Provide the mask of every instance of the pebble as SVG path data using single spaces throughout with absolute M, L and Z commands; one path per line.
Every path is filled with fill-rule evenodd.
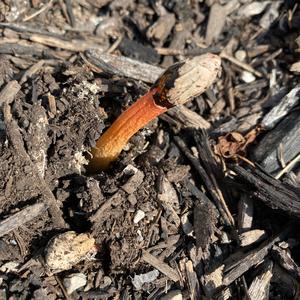
M 239 50 L 235 52 L 235 58 L 242 62 L 245 60 L 246 56 L 246 52 L 243 50 Z
M 157 279 L 157 278 L 159 275 L 159 271 L 157 270 L 152 270 L 154 271 L 150 271 L 150 272 L 138 275 L 134 275 L 134 278 L 132 279 L 132 283 L 137 290 L 140 290 L 142 287 L 144 283 L 148 283 L 152 282 Z
M 226 232 L 222 232 L 221 236 L 221 240 L 220 240 L 222 244 L 227 244 L 231 243 L 231 241 L 227 233 Z
M 138 228 L 137 233 L 138 237 L 137 235 L 137 241 L 140 242 L 142 242 L 144 239 L 142 235 L 141 229 L 140 231 Z
M 256 77 L 251 73 L 247 71 L 243 71 L 241 75 L 241 79 L 246 83 L 250 83 L 256 80 Z
M 193 230 L 193 226 L 190 222 L 189 219 L 190 213 L 188 213 L 190 212 L 186 213 L 181 216 L 181 220 L 182 228 L 185 234 L 189 236 L 193 236 L 194 232 Z
M 134 224 L 136 224 L 142 220 L 145 216 L 145 212 L 139 209 L 136 213 L 133 220 Z
M 85 286 L 87 282 L 86 275 L 82 273 L 75 273 L 70 275 L 69 275 L 63 279 L 63 284 L 66 289 L 68 295 L 72 294 L 74 291 L 80 288 Z

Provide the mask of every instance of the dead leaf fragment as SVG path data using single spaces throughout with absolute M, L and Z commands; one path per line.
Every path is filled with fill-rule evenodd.
M 241 134 L 237 132 L 231 132 L 225 135 L 226 136 L 221 136 L 218 138 L 218 142 L 215 146 L 215 153 L 220 156 L 224 158 L 229 158 L 237 160 L 236 159 L 238 158 L 246 155 L 246 150 L 247 146 L 255 140 L 260 131 L 260 128 L 255 128 L 249 132 L 244 136 Z

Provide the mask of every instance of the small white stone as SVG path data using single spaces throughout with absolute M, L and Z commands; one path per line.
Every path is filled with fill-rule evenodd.
M 169 292 L 166 295 L 161 297 L 160 300 L 181 300 L 183 299 L 182 294 L 180 290 L 173 290 Z
M 140 231 L 138 228 L 137 233 L 138 237 L 137 235 L 137 241 L 140 242 L 142 242 L 144 239 L 142 235 L 141 229 Z
M 134 224 L 136 224 L 142 220 L 145 216 L 145 212 L 141 210 L 138 210 L 135 215 L 133 220 Z
M 149 283 L 154 281 L 155 280 L 156 280 L 159 275 L 159 271 L 157 270 L 152 270 L 154 271 L 150 271 L 150 272 L 138 275 L 134 275 L 134 278 L 132 279 L 132 283 L 137 290 L 139 290 L 141 289 L 143 284 L 145 283 Z
M 82 273 L 75 273 L 68 276 L 63 279 L 63 284 L 65 287 L 68 295 L 72 294 L 74 291 L 86 285 L 87 282 L 86 275 Z
M 256 80 L 256 77 L 251 73 L 247 71 L 243 71 L 241 77 L 242 80 L 246 83 L 250 83 Z
M 17 244 L 16 240 L 15 239 L 11 239 L 13 240 L 10 240 L 10 244 L 16 246 Z
M 246 52 L 243 50 L 239 50 L 235 52 L 235 55 L 236 59 L 237 59 L 242 62 L 245 60 L 246 56 Z
M 190 213 L 188 212 L 186 213 L 181 216 L 181 220 L 182 228 L 185 234 L 189 236 L 193 236 L 194 232 L 193 227 L 189 220 Z

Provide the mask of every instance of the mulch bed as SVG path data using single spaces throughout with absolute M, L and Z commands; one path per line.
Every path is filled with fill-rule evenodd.
M 299 84 L 300 64 L 300 10 L 298 1 L 212 1 L 197 1 L 91 0 L 9 1 L 0 2 L 0 243 L 0 299 L 267 299 L 300 299 L 300 254 L 299 235 L 300 199 L 300 88 Z M 102 132 L 128 107 L 140 96 L 144 94 L 165 68 L 178 61 L 208 52 L 218 54 L 222 59 L 222 73 L 212 87 L 203 94 L 184 106 L 173 108 L 146 126 L 133 137 L 116 162 L 106 171 L 91 175 L 86 171 L 91 149 Z M 46 254 L 53 238 L 69 231 L 95 240 L 95 253 L 84 257 L 65 270 L 52 270 L 47 267 Z M 81 284 L 72 290 L 67 281 L 80 276 Z

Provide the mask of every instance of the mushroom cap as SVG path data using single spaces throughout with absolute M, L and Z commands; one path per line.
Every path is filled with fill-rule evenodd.
M 156 88 L 157 91 L 153 97 L 158 105 L 163 106 L 170 107 L 183 104 L 204 92 L 215 80 L 221 69 L 221 59 L 219 56 L 209 53 L 189 58 L 182 62 L 178 62 L 170 67 L 157 79 L 152 88 Z

